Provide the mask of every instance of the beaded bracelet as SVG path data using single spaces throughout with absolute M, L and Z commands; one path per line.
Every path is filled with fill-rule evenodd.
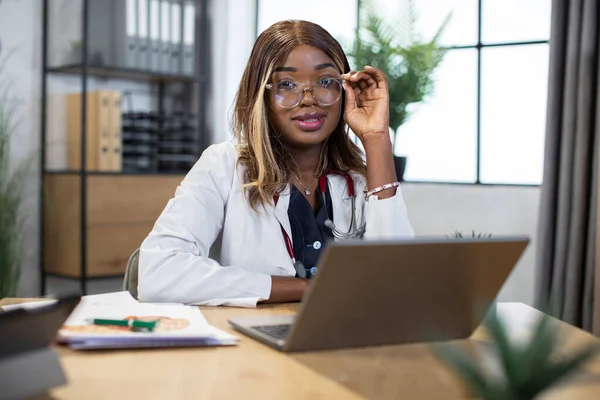
M 387 189 L 398 187 L 400 186 L 400 182 L 392 182 L 394 183 L 383 184 L 385 185 L 380 186 L 369 191 L 364 190 L 365 200 L 366 200 L 371 196 Z

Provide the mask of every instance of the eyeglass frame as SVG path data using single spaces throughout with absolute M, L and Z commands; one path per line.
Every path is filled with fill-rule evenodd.
M 311 95 L 318 106 L 319 104 L 314 95 L 313 89 L 315 84 L 319 82 L 318 80 L 314 82 L 309 86 L 310 87 L 298 85 L 302 90 L 298 94 L 298 100 L 294 105 L 290 106 L 284 106 L 278 103 L 277 103 L 280 107 L 285 108 L 291 108 L 295 107 L 300 104 L 306 92 L 310 91 Z M 340 85 L 340 96 L 336 100 L 336 101 L 330 104 L 323 106 L 327 107 L 337 103 L 342 97 L 343 91 L 343 84 L 344 78 L 337 78 L 329 77 L 326 79 L 337 81 Z M 270 90 L 274 90 L 272 82 L 265 85 L 266 89 Z M 297 83 L 293 79 L 292 82 Z

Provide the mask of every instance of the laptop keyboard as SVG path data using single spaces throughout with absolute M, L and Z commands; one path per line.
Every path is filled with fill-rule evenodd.
M 280 325 L 253 326 L 252 328 L 260 332 L 278 340 L 284 340 L 286 337 L 291 327 L 291 324 L 282 324 Z

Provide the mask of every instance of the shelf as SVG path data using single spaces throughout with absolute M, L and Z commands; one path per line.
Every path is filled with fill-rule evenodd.
M 88 65 L 87 72 L 89 76 L 111 78 L 157 82 L 194 82 L 198 81 L 197 77 L 187 75 L 163 73 L 159 72 L 116 67 L 98 66 Z M 47 73 L 74 75 L 82 75 L 84 69 L 82 64 L 70 64 L 66 65 L 46 68 Z
M 64 278 L 79 282 L 82 294 L 87 294 L 87 281 L 98 279 L 121 279 L 130 256 L 152 229 L 158 217 L 207 145 L 206 119 L 207 105 L 205 101 L 210 75 L 209 0 L 194 0 L 197 18 L 192 23 L 194 29 L 193 68 L 173 68 L 164 72 L 148 69 L 149 65 L 125 63 L 126 58 L 117 55 L 123 43 L 115 43 L 103 32 L 97 30 L 93 17 L 108 21 L 116 10 L 108 10 L 101 4 L 97 13 L 94 4 L 103 2 L 83 1 L 80 19 L 76 17 L 80 31 L 81 47 L 69 55 L 69 59 L 52 66 L 48 63 L 53 50 L 48 39 L 52 37 L 52 26 L 61 30 L 60 21 L 53 21 L 52 0 L 42 0 L 41 21 L 41 96 L 40 114 L 41 157 L 40 238 L 39 270 L 42 296 L 46 294 L 46 277 Z M 141 83 L 152 88 L 149 94 L 158 125 L 156 133 L 170 132 L 167 138 L 177 141 L 186 137 L 188 130 L 192 130 L 197 155 L 188 163 L 167 162 L 135 156 L 121 164 L 122 171 L 98 171 L 100 164 L 95 162 L 92 142 L 98 139 L 99 109 L 93 110 L 90 102 L 85 114 L 86 123 L 82 123 L 81 103 L 69 114 L 61 103 L 54 102 L 52 87 L 56 80 L 64 81 L 68 88 L 63 94 L 73 91 L 79 95 L 85 86 L 88 93 L 106 86 L 125 95 L 131 84 Z M 66 160 L 60 164 L 51 165 L 45 158 L 56 155 L 47 151 L 55 138 L 47 134 L 48 127 L 59 129 L 54 118 L 57 111 L 65 113 Z M 134 132 L 138 132 L 136 114 L 129 115 L 121 113 L 121 124 L 123 133 L 130 122 Z M 166 116 L 177 109 L 187 114 L 174 126 Z M 181 135 L 169 130 L 182 126 Z M 83 149 L 83 138 L 91 138 Z M 149 126 L 140 132 L 153 132 Z M 105 62 L 120 58 L 124 62 Z M 103 58 L 94 58 L 96 54 L 107 55 Z M 160 150 L 154 142 L 155 153 Z M 126 22 L 122 17 L 119 24 Z
M 113 279 L 123 279 L 124 273 L 120 274 L 113 274 L 103 275 L 91 276 L 87 276 L 86 279 L 92 281 L 96 280 Z M 78 281 L 82 278 L 79 276 L 68 275 L 59 273 L 46 273 L 46 276 L 61 279 L 65 279 Z
M 43 173 L 51 175 L 80 175 L 85 172 L 86 175 L 103 176 L 116 176 L 139 175 L 163 176 L 184 175 L 190 171 L 158 171 L 160 172 L 142 171 L 137 172 L 133 171 L 118 172 L 104 171 L 91 171 L 69 170 L 47 170 Z

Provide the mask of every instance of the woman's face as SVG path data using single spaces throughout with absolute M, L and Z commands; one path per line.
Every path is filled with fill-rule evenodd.
M 276 66 L 270 82 L 273 89 L 268 90 L 269 114 L 270 121 L 277 133 L 282 134 L 282 139 L 285 144 L 295 147 L 311 147 L 321 145 L 331 134 L 337 125 L 340 117 L 343 91 L 339 82 L 331 81 L 331 78 L 339 78 L 340 74 L 332 59 L 319 49 L 308 45 L 301 45 L 292 50 L 281 66 Z M 315 84 L 313 92 L 307 90 L 302 94 L 298 104 L 288 108 L 283 106 L 293 104 L 296 95 L 293 89 L 297 89 L 308 88 Z M 339 87 L 339 99 L 332 104 L 322 104 L 331 103 L 334 99 Z M 322 99 L 321 104 L 317 99 Z

